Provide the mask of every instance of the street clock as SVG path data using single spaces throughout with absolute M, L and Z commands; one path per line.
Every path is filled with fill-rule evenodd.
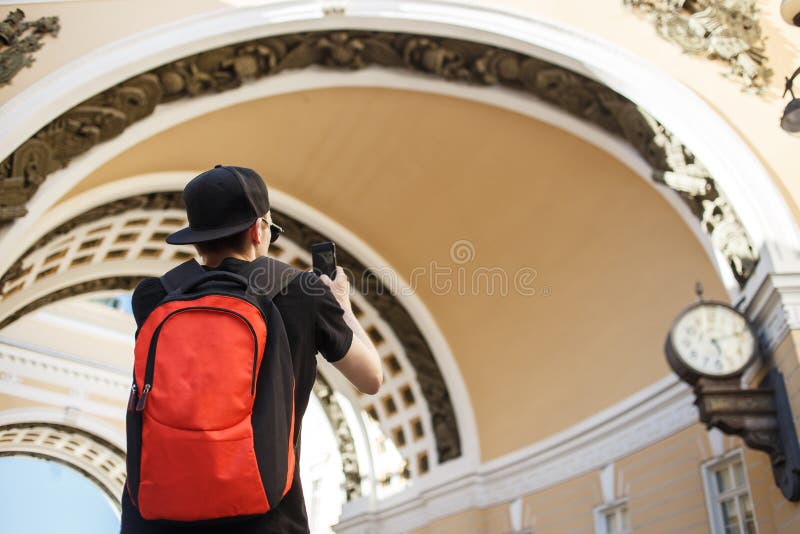
M 702 300 L 693 304 L 680 313 L 673 323 L 666 340 L 665 350 L 668 362 L 674 371 L 682 378 L 691 384 L 695 384 L 700 378 L 725 379 L 741 376 L 744 372 L 758 357 L 758 343 L 753 327 L 744 315 L 730 305 L 720 302 Z
M 800 445 L 783 376 L 778 369 L 768 368 L 761 373 L 757 387 L 742 384 L 741 377 L 760 356 L 758 340 L 753 325 L 737 308 L 721 302 L 703 300 L 702 287 L 698 282 L 695 290 L 699 300 L 682 311 L 675 319 L 668 333 L 665 344 L 666 359 L 673 370 L 682 380 L 692 385 L 700 421 L 727 434 L 740 436 L 749 447 L 766 452 L 769 456 L 776 484 L 787 499 L 793 502 L 800 502 Z

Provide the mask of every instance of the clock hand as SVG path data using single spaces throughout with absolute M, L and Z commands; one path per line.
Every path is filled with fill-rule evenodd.
M 737 337 L 741 335 L 745 331 L 744 329 L 740 331 L 735 333 L 719 337 L 718 339 L 727 339 L 733 337 Z
M 711 341 L 712 343 L 716 348 L 719 354 L 722 355 L 722 351 L 717 339 L 716 338 L 712 338 Z

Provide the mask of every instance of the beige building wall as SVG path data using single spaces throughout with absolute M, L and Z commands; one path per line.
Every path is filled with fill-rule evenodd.
M 0 411 L 24 408 L 52 408 L 63 409 L 63 406 L 44 401 L 38 401 L 22 396 L 0 393 Z M 107 424 L 124 434 L 125 430 L 125 422 L 124 418 L 126 405 L 118 399 L 112 399 L 104 396 L 88 395 L 89 400 L 103 403 L 118 408 L 119 417 L 112 417 L 90 414 L 92 418 Z M 33 379 L 27 378 L 16 379 L 18 384 L 34 388 L 40 393 L 46 394 L 53 393 L 61 395 L 71 395 L 70 389 L 47 382 Z
M 0 393 L 0 410 L 4 410 L 20 408 L 41 407 L 52 407 L 51 404 L 35 402 L 17 396 Z
M 11 84 L 0 87 L 0 106 L 32 84 L 40 80 L 49 73 L 109 43 L 201 13 L 230 6 L 219 0 L 90 0 L 80 1 L 20 3 L 0 6 L 0 18 L 5 18 L 7 12 L 18 8 L 24 11 L 27 20 L 34 20 L 42 17 L 59 16 L 61 29 L 57 38 L 47 37 L 43 39 L 44 46 L 36 53 L 33 67 L 24 69 L 15 76 Z
M 614 498 L 626 500 L 632 531 L 650 534 L 696 533 L 710 534 L 708 509 L 702 475 L 702 465 L 714 459 L 706 430 L 703 425 L 697 424 L 640 451 L 614 462 Z M 523 496 L 523 527 L 532 527 L 534 533 L 560 534 L 595 533 L 594 509 L 604 504 L 599 472 L 590 472 L 532 494 Z M 786 501 L 775 485 L 768 456 L 764 453 L 750 450 L 737 437 L 723 437 L 725 453 L 740 449 L 744 461 L 759 534 L 797 533 L 800 523 L 800 504 Z M 471 534 L 512 533 L 507 504 L 480 510 L 473 510 L 441 519 L 413 532 L 417 534 L 450 533 L 462 532 Z
M 711 456 L 703 427 L 697 425 L 615 463 L 617 497 L 628 497 L 631 526 L 637 532 L 665 533 L 674 532 L 708 532 L 708 515 L 700 468 L 701 464 Z
M 593 507 L 602 500 L 599 480 L 596 474 L 589 473 L 533 494 L 523 496 L 523 517 L 530 519 L 523 527 L 533 527 L 534 532 L 549 532 L 590 533 L 594 531 Z M 433 522 L 424 528 L 413 531 L 414 534 L 452 534 L 463 532 L 472 534 L 501 533 L 512 533 L 512 526 L 509 518 L 508 505 L 500 505 L 481 510 L 470 510 L 469 512 L 448 517 Z

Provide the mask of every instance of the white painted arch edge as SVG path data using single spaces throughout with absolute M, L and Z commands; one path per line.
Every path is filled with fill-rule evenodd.
M 397 289 L 397 298 L 411 315 L 427 342 L 440 369 L 452 401 L 458 426 L 462 452 L 459 462 L 471 466 L 479 464 L 480 452 L 477 425 L 468 391 L 452 351 L 431 313 L 405 280 L 391 269 L 390 263 L 348 229 L 319 211 L 273 186 L 270 190 L 270 200 L 273 207 L 307 224 L 313 228 L 324 229 L 325 233 L 365 265 L 377 268 L 376 274 L 389 286 Z M 97 187 L 74 197 L 57 206 L 37 223 L 38 236 L 61 223 L 94 207 L 122 198 L 144 193 L 181 190 L 189 180 L 201 171 L 196 170 L 164 172 L 131 177 Z
M 739 288 L 724 258 L 713 250 L 709 239 L 688 207 L 671 189 L 652 182 L 650 167 L 630 145 L 596 126 L 587 123 L 554 106 L 509 89 L 480 87 L 454 83 L 410 73 L 370 67 L 351 74 L 313 67 L 297 71 L 286 72 L 248 84 L 239 89 L 195 99 L 186 99 L 161 106 L 157 113 L 134 124 L 117 137 L 76 158 L 67 168 L 54 172 L 28 204 L 29 214 L 19 219 L 0 239 L 0 243 L 7 254 L 0 258 L 1 273 L 41 235 L 69 217 L 54 218 L 50 215 L 60 213 L 59 206 L 49 209 L 82 179 L 121 153 L 146 139 L 188 120 L 230 106 L 262 98 L 300 91 L 337 87 L 376 87 L 418 91 L 449 96 L 482 103 L 519 113 L 559 128 L 586 141 L 614 157 L 630 168 L 665 198 L 695 235 L 729 291 L 732 301 L 737 299 Z M 133 185 L 133 191 L 146 192 Z
M 599 38 L 581 33 L 560 22 L 538 18 L 534 14 L 510 11 L 456 0 L 365 0 L 305 2 L 301 0 L 287 0 L 210 12 L 148 30 L 97 49 L 41 79 L 0 108 L 0 160 L 42 126 L 80 101 L 124 79 L 159 65 L 199 51 L 257 37 L 291 32 L 341 28 L 352 28 L 429 33 L 482 42 L 533 54 L 595 78 L 634 101 L 654 116 L 691 148 L 718 181 L 759 249 L 766 240 L 794 249 L 800 248 L 800 231 L 783 197 L 767 172 L 747 146 L 719 115 L 688 88 L 642 59 Z M 329 8 L 343 8 L 345 14 L 328 16 Z
M 124 431 L 91 415 L 82 412 L 52 407 L 25 407 L 8 409 L 0 411 L 0 426 L 28 423 L 46 423 L 66 426 L 87 432 L 110 443 L 124 452 L 127 446 Z

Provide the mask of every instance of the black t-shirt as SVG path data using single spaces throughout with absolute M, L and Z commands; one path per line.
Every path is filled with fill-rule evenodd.
M 313 272 L 302 272 L 273 300 L 282 317 L 291 349 L 295 379 L 295 421 L 300 422 L 295 432 L 298 437 L 295 474 L 291 488 L 279 505 L 265 514 L 254 519 L 229 525 L 203 528 L 196 525 L 167 526 L 161 522 L 144 520 L 132 504 L 125 487 L 122 499 L 121 533 L 126 534 L 138 533 L 156 534 L 172 532 L 199 532 L 272 533 L 308 533 L 308 522 L 299 472 L 300 445 L 299 438 L 302 419 L 308 404 L 316 376 L 316 353 L 320 352 L 327 361 L 334 362 L 344 357 L 351 345 L 353 332 L 343 319 L 344 312 L 327 286 Z M 145 278 L 136 287 L 132 296 L 132 307 L 138 330 L 151 312 L 167 294 L 157 278 Z M 247 269 L 248 262 L 228 256 L 215 268 L 239 274 Z

